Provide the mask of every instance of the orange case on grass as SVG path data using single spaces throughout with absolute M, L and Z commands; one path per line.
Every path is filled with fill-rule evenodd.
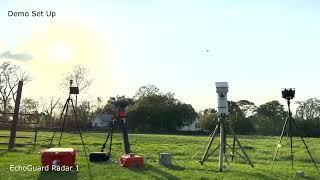
M 137 156 L 133 154 L 126 154 L 124 155 L 123 155 L 119 158 L 120 164 L 123 167 L 143 167 L 144 165 L 144 158 L 141 156 Z

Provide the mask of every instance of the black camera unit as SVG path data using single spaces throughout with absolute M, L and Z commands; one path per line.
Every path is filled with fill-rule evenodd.
M 72 87 L 73 81 L 74 80 L 70 80 L 69 94 L 79 94 L 79 88 L 77 87 Z
M 128 100 L 126 99 L 118 99 L 120 100 L 116 100 L 114 103 L 115 106 L 117 110 L 117 116 L 120 118 L 126 118 L 126 110 L 125 108 L 130 104 Z
M 118 99 L 120 100 L 116 100 L 114 103 L 114 104 L 117 109 L 121 108 L 124 109 L 125 108 L 130 104 L 128 100 L 124 99 Z
M 290 100 L 294 98 L 295 96 L 295 88 L 283 88 L 282 91 L 282 97 L 285 99 Z

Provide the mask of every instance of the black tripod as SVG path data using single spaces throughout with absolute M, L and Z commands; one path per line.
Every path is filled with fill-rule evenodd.
M 80 136 L 81 141 L 84 149 L 85 155 L 86 153 L 85 145 L 82 134 L 80 127 L 77 122 L 78 120 L 77 114 L 75 108 L 73 101 L 69 93 L 69 96 L 65 103 L 62 111 L 60 115 L 60 121 L 59 121 L 60 123 L 63 116 L 62 128 L 61 126 L 59 141 L 58 142 L 58 146 L 59 148 L 61 143 L 63 132 L 65 127 L 65 123 L 67 118 L 69 107 L 70 101 L 71 103 L 72 109 L 74 116 L 74 124 L 75 124 L 77 129 Z M 53 135 L 50 142 L 50 148 L 52 145 L 52 143 L 56 133 L 56 131 L 54 131 Z
M 219 159 L 219 171 L 222 172 L 223 164 L 223 158 L 225 159 L 228 165 L 229 165 L 229 163 L 225 153 L 227 147 L 231 148 L 233 153 L 235 152 L 246 161 L 253 167 L 255 167 L 254 166 L 246 152 L 243 148 L 240 142 L 229 123 L 226 121 L 224 121 L 228 118 L 225 116 L 220 116 L 217 124 L 214 130 L 210 135 L 211 138 L 203 155 L 200 161 L 199 161 L 201 165 L 217 150 L 218 150 L 220 146 Z M 209 154 L 209 151 L 212 145 L 214 139 L 217 133 L 218 129 L 220 129 L 220 142 L 218 146 L 212 151 Z M 226 143 L 226 128 L 228 128 L 232 135 L 234 139 L 234 142 L 233 147 Z M 235 149 L 235 143 L 237 143 L 241 150 L 244 156 L 243 156 L 238 152 Z M 232 161 L 234 157 L 234 155 L 233 154 L 232 156 Z
M 113 130 L 114 128 L 114 121 L 113 121 L 109 123 L 109 129 L 106 140 L 105 141 L 101 148 L 101 151 L 99 152 L 104 152 L 104 150 L 106 146 L 106 145 L 108 142 L 109 141 L 109 149 L 108 154 L 111 155 L 112 145 Z M 110 142 L 109 139 L 109 137 L 110 138 Z
M 66 101 L 64 105 L 63 109 L 60 115 L 59 123 L 61 123 L 62 117 L 63 117 L 62 127 L 61 127 L 59 140 L 58 145 L 59 148 L 61 143 L 63 132 L 65 127 L 65 123 L 67 118 L 69 107 L 70 101 L 71 103 L 72 110 L 74 117 L 74 119 L 73 120 L 76 127 L 80 136 L 84 152 L 86 158 L 87 164 L 89 170 L 90 176 L 91 178 L 91 172 L 86 149 L 82 134 L 81 129 L 78 123 L 78 118 L 74 104 L 72 97 L 71 99 L 71 94 L 79 94 L 79 90 L 78 87 L 72 87 L 72 80 L 70 80 L 70 87 L 69 96 Z M 56 130 L 54 130 L 53 135 L 51 139 L 49 147 L 52 147 L 52 145 L 56 132 Z
M 128 136 L 127 129 L 125 125 L 125 119 L 118 116 L 117 116 L 115 121 L 110 122 L 109 129 L 106 140 L 105 141 L 101 148 L 101 152 L 103 152 L 108 142 L 109 141 L 109 149 L 108 154 L 112 155 L 111 154 L 112 146 L 112 141 L 114 126 L 115 128 L 116 123 L 119 123 L 121 127 L 123 135 L 124 144 L 125 150 L 125 154 L 129 154 L 130 152 L 130 146 Z M 109 140 L 110 139 L 110 142 Z
M 292 133 L 292 129 L 293 125 L 296 129 L 299 129 L 295 121 L 292 117 L 292 114 L 290 108 L 290 100 L 294 97 L 286 96 L 288 97 L 283 97 L 287 100 L 288 110 L 288 117 L 287 117 L 283 126 L 279 142 L 276 148 L 275 154 L 273 158 L 271 170 L 273 169 L 274 163 L 276 159 L 278 152 L 281 146 L 282 138 L 283 140 L 284 131 L 287 130 L 290 140 L 290 145 L 291 161 L 291 165 L 293 170 L 293 160 L 294 162 L 293 155 L 293 148 Z M 320 174 L 320 172 L 315 162 L 307 145 L 302 135 L 300 137 L 311 159 L 313 163 L 319 174 Z M 289 125 L 288 127 L 288 123 L 289 121 Z

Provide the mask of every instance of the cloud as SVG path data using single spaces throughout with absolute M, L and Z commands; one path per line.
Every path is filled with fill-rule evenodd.
M 5 51 L 4 53 L 0 54 L 0 58 L 4 58 L 18 60 L 25 61 L 33 59 L 31 58 L 33 57 L 29 54 L 25 53 L 15 54 L 13 54 L 9 51 Z

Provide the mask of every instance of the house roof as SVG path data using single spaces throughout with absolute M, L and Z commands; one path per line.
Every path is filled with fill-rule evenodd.
M 112 114 L 104 113 L 97 113 L 95 118 L 94 118 L 92 122 L 97 122 L 95 121 L 104 122 L 108 122 L 112 121 Z

